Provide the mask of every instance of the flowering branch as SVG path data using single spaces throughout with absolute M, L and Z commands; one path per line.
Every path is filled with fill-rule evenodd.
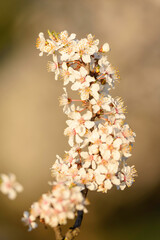
M 55 180 L 52 184 L 52 189 L 48 194 L 43 194 L 39 201 L 34 203 L 31 207 L 30 214 L 25 211 L 23 219 L 29 226 L 29 230 L 38 226 L 35 221 L 37 218 L 54 229 L 57 240 L 65 239 L 70 240 L 75 238 L 79 234 L 84 212 L 86 212 L 87 198 L 86 198 L 88 190 L 106 193 L 114 186 L 122 190 L 127 186 L 130 187 L 134 181 L 134 177 L 137 175 L 134 166 L 127 166 L 127 158 L 131 156 L 131 149 L 135 138 L 135 134 L 130 128 L 128 124 L 124 123 L 125 117 L 125 109 L 121 98 L 112 98 L 109 94 L 109 90 L 114 87 L 114 83 L 120 78 L 117 72 L 109 63 L 107 55 L 110 50 L 108 43 L 103 44 L 99 49 L 99 40 L 94 38 L 91 34 L 80 40 L 76 39 L 76 34 L 72 33 L 69 37 L 67 30 L 60 33 L 48 31 L 49 37 L 47 40 L 41 32 L 37 41 L 37 47 L 40 51 L 40 57 L 45 53 L 52 55 L 53 61 L 48 62 L 48 70 L 55 73 L 55 80 L 62 78 L 64 86 L 64 92 L 59 100 L 64 112 L 69 118 L 66 122 L 67 126 L 64 131 L 64 135 L 69 137 L 68 142 L 69 146 L 71 147 L 69 151 L 65 151 L 65 155 L 63 159 L 57 155 L 57 158 L 52 167 L 52 174 Z M 70 228 L 64 238 L 61 233 L 61 225 L 66 224 L 68 218 L 72 219 L 77 215 L 74 226 Z M 71 90 L 78 92 L 79 99 L 72 99 L 67 92 L 66 85 L 70 85 Z
M 65 237 L 64 240 L 72 240 L 76 237 L 77 237 L 80 232 L 80 230 L 77 226 L 77 228 L 67 230 L 69 231 L 67 232 Z

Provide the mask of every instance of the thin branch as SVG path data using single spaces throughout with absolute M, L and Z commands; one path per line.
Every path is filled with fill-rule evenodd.
M 67 232 L 65 237 L 64 240 L 72 240 L 76 237 L 77 237 L 80 232 L 80 228 L 76 228 L 74 229 L 69 229 L 68 232 Z
M 84 212 L 79 210 L 78 212 L 77 210 L 77 217 L 73 226 L 73 227 L 68 230 L 65 236 L 64 240 L 73 240 L 80 232 L 80 227 L 82 223 Z M 84 198 L 85 200 L 88 192 L 88 190 L 86 187 L 82 192 L 82 194 Z
M 56 240 L 63 240 L 64 238 L 62 234 L 60 225 L 57 226 L 53 228 L 55 233 Z

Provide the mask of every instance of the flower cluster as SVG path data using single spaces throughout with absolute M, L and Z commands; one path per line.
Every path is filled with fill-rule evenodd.
M 24 212 L 24 217 L 23 215 L 22 221 L 26 223 L 25 224 L 29 226 L 29 231 L 37 227 L 37 223 L 34 221 L 39 217 L 40 221 L 45 223 L 52 227 L 52 228 L 57 226 L 59 224 L 66 224 L 67 222 L 67 218 L 69 219 L 73 219 L 77 210 L 83 210 L 84 212 L 88 212 L 84 205 L 86 204 L 86 202 L 83 197 L 78 186 L 69 188 L 65 184 L 61 183 L 55 183 L 51 191 L 45 194 L 43 194 L 39 201 L 34 203 L 31 207 L 30 214 L 28 212 Z
M 14 199 L 15 199 L 17 195 L 17 191 L 18 193 L 23 191 L 23 188 L 21 184 L 16 181 L 16 176 L 13 174 L 5 175 L 7 174 L 0 174 L 0 190 L 3 194 L 7 194 L 9 199 L 13 200 Z
M 38 217 L 51 227 L 66 223 L 66 218 L 73 218 L 77 209 L 76 205 L 81 206 L 81 210 L 84 210 L 84 200 L 81 194 L 85 189 L 94 190 L 101 192 L 106 192 L 111 189 L 114 185 L 119 189 L 123 190 L 126 186 L 130 187 L 134 181 L 136 175 L 136 171 L 133 166 L 127 166 L 127 158 L 131 156 L 132 145 L 135 140 L 135 134 L 130 128 L 128 124 L 124 123 L 125 117 L 125 108 L 121 98 L 114 98 L 109 94 L 109 90 L 114 87 L 115 82 L 119 79 L 118 72 L 113 68 L 108 60 L 107 53 L 111 50 L 107 42 L 99 47 L 99 40 L 94 38 L 90 33 L 87 37 L 80 40 L 76 39 L 76 34 L 69 35 L 67 31 L 59 33 L 48 31 L 49 38 L 45 39 L 44 34 L 40 33 L 37 42 L 37 47 L 40 51 L 40 57 L 45 53 L 52 56 L 53 60 L 48 63 L 48 71 L 55 73 L 55 80 L 62 79 L 64 87 L 64 92 L 59 100 L 64 112 L 69 118 L 66 122 L 67 126 L 63 134 L 68 137 L 68 141 L 70 148 L 65 154 L 64 159 L 58 156 L 52 167 L 52 174 L 56 180 L 57 184 L 50 193 L 43 195 L 39 202 L 32 205 L 28 223 L 34 227 L 36 226 L 34 220 Z M 73 91 L 77 91 L 79 97 L 75 99 L 68 95 L 67 86 Z M 74 196 L 74 201 L 72 198 L 72 193 Z
M 53 55 L 53 62 L 49 62 L 48 67 L 50 71 L 55 72 L 55 79 L 61 76 L 65 86 L 69 85 L 73 91 L 78 91 L 81 99 L 73 99 L 68 96 L 66 87 L 64 87 L 64 93 L 60 98 L 60 105 L 63 106 L 63 111 L 70 118 L 66 122 L 68 126 L 64 131 L 64 135 L 69 137 L 68 142 L 71 148 L 63 159 L 58 156 L 56 161 L 52 168 L 52 172 L 57 181 L 64 181 L 69 184 L 75 184 L 83 188 L 87 187 L 88 189 L 106 192 L 114 185 L 122 189 L 126 186 L 130 186 L 134 179 L 136 172 L 133 167 L 127 167 L 126 162 L 127 158 L 131 156 L 132 143 L 134 142 L 135 134 L 130 128 L 129 125 L 124 123 L 125 117 L 125 107 L 121 98 L 112 98 L 109 94 L 110 87 L 114 87 L 114 82 L 118 79 L 118 75 L 109 62 L 106 54 L 110 49 L 106 42 L 101 48 L 98 48 L 99 40 L 94 40 L 94 37 L 90 34 L 85 39 L 77 40 L 75 34 L 68 35 L 67 31 L 59 33 L 49 33 L 49 39 L 45 39 L 42 33 L 39 34 L 37 48 L 41 51 L 40 56 L 44 52 Z M 75 105 L 78 103 L 82 104 L 79 106 Z

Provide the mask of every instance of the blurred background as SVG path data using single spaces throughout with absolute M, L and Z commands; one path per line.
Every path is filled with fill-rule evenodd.
M 47 62 L 51 57 L 40 58 L 36 49 L 35 44 L 39 32 L 44 32 L 47 37 L 47 30 L 61 31 L 66 30 L 70 33 L 75 32 L 79 39 L 91 33 L 100 39 L 101 44 L 108 41 L 112 50 L 109 55 L 109 60 L 120 72 L 121 80 L 112 92 L 112 96 L 121 96 L 127 106 L 127 122 L 137 135 L 133 150 L 133 156 L 129 159 L 128 164 L 135 165 L 139 175 L 134 185 L 124 191 L 111 190 L 106 194 L 91 192 L 89 196 L 90 202 L 89 213 L 85 215 L 80 234 L 77 239 L 86 240 L 90 239 L 95 240 L 156 240 L 160 239 L 160 197 L 159 193 L 160 181 L 159 142 L 160 132 L 159 128 L 160 118 L 160 16 L 160 0 L 77 0 L 0 0 L 0 7 L 0 145 L 0 173 L 15 173 L 19 181 L 23 184 L 25 191 L 17 197 L 16 201 L 10 201 L 6 196 L 0 195 L 0 240 L 15 240 L 20 239 L 29 240 L 54 240 L 54 232 L 50 229 L 46 229 L 40 224 L 39 228 L 29 233 L 21 222 L 22 212 L 29 209 L 32 203 L 38 200 L 41 194 L 49 190 L 48 181 L 51 180 L 50 169 L 55 160 L 56 153 L 62 156 L 68 148 L 67 139 L 63 135 L 66 119 L 59 105 L 58 98 L 62 93 L 62 83 L 54 80 L 54 74 L 46 71 Z

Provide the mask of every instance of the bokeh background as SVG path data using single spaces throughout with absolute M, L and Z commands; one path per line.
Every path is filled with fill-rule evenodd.
M 31 204 L 39 198 L 41 194 L 49 190 L 48 181 L 51 180 L 50 169 L 55 160 L 56 153 L 63 156 L 64 150 L 68 150 L 67 139 L 63 135 L 66 119 L 58 102 L 58 98 L 62 93 L 62 83 L 54 80 L 54 74 L 46 72 L 46 64 L 51 58 L 46 56 L 42 58 L 38 57 L 39 52 L 35 47 L 36 38 L 41 31 L 47 34 L 47 29 L 58 31 L 68 30 L 69 33 L 77 33 L 77 38 L 82 38 L 91 33 L 100 39 L 101 43 L 108 42 L 112 50 L 109 55 L 110 62 L 120 70 L 121 81 L 112 92 L 112 96 L 120 96 L 124 99 L 128 112 L 126 120 L 137 135 L 133 151 L 133 155 L 128 162 L 135 165 L 139 175 L 133 187 L 123 191 L 111 190 L 107 194 L 95 193 L 89 193 L 90 204 L 89 213 L 85 215 L 79 239 L 86 240 L 90 239 L 95 240 L 156 240 L 160 239 L 160 197 L 159 193 L 160 181 L 159 142 L 160 132 L 159 128 L 160 120 L 160 9 L 160 0 L 45 0 L 0 0 L 0 6 L 0 133 L 0 172 L 7 173 L 12 172 L 16 174 L 19 181 L 23 184 L 25 191 L 17 197 L 16 201 L 10 201 L 6 196 L 0 195 L 0 240 L 17 240 L 21 239 L 28 240 L 54 240 L 54 232 L 50 229 L 46 229 L 40 224 L 39 228 L 29 233 L 20 220 L 24 210 L 28 210 Z

